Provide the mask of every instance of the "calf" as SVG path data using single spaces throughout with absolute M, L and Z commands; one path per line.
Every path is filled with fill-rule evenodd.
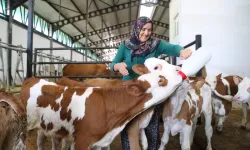
M 80 87 L 67 87 L 58 85 L 41 79 L 31 78 L 25 81 L 21 90 L 21 96 L 27 109 L 28 129 L 41 128 L 46 134 L 63 138 L 73 134 L 74 148 L 84 150 L 93 147 L 104 147 L 110 144 L 116 135 L 120 133 L 128 122 L 136 116 L 147 109 L 161 102 L 165 99 L 175 90 L 182 80 L 181 76 L 177 74 L 176 67 L 171 65 L 165 66 L 169 69 L 164 74 L 156 73 L 149 73 L 149 70 L 144 66 L 138 65 L 136 72 L 143 75 L 133 82 L 128 83 L 125 87 L 117 88 L 96 88 L 90 87 L 86 88 Z
M 238 76 L 231 76 L 221 77 L 221 74 L 219 74 L 219 75 L 215 77 L 209 76 L 209 78 L 206 78 L 206 80 L 211 86 L 213 91 L 214 91 L 212 95 L 213 108 L 214 110 L 216 127 L 217 131 L 221 132 L 223 129 L 223 125 L 228 115 L 231 110 L 232 106 L 232 102 L 233 96 L 237 93 L 238 89 L 237 87 L 235 78 L 241 78 Z
M 114 75 L 119 73 L 113 72 L 110 70 L 108 68 L 105 64 L 69 64 L 63 67 L 63 76 L 80 76 L 97 75 Z
M 172 135 L 176 135 L 180 131 L 180 140 L 181 146 L 183 150 L 190 149 L 191 144 L 192 145 L 194 133 L 196 128 L 197 119 L 201 114 L 203 112 L 206 121 L 205 128 L 207 139 L 208 144 L 207 146 L 207 150 L 212 150 L 211 143 L 211 139 L 213 132 L 211 124 L 212 115 L 211 94 L 211 90 L 209 86 L 205 84 L 205 80 L 201 78 L 195 78 L 195 80 L 190 83 L 184 82 L 169 99 L 170 100 L 164 102 L 163 116 L 164 126 L 164 132 L 161 141 L 161 145 L 159 150 L 163 150 L 165 145 L 168 143 L 170 131 Z
M 5 90 L 0 90 L 0 149 L 3 150 L 24 150 L 25 148 L 25 144 L 26 124 L 26 117 L 25 108 L 24 106 L 18 98 L 11 94 L 4 91 Z
M 250 101 L 250 78 L 246 77 L 242 80 L 241 78 L 237 77 L 235 77 L 234 80 L 235 80 L 239 90 L 238 91 L 236 95 L 234 96 L 233 100 L 238 101 L 236 102 L 240 102 L 242 103 L 243 119 L 242 117 L 241 127 L 245 129 L 246 128 L 247 118 L 247 114 L 248 104 Z

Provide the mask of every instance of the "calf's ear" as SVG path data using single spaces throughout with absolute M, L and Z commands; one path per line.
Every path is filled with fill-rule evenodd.
M 149 71 L 147 67 L 145 65 L 141 64 L 135 64 L 132 68 L 134 72 L 135 72 L 140 75 L 146 74 L 150 72 Z
M 233 76 L 233 80 L 236 85 L 238 85 L 242 80 L 243 79 L 238 76 Z
M 143 88 L 143 87 L 138 84 L 129 84 L 131 85 L 127 85 L 126 89 L 128 93 L 132 95 L 133 96 L 141 96 L 145 91 Z
M 217 81 L 221 79 L 222 73 L 216 76 Z
M 248 87 L 247 91 L 250 93 L 250 87 Z

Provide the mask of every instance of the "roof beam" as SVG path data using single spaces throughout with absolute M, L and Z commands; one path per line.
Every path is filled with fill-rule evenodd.
M 10 6 L 11 10 L 14 10 L 15 9 L 27 1 L 29 0 L 10 0 Z M 7 1 L 8 0 L 6 0 L 6 1 Z
M 102 15 L 100 15 L 102 22 L 105 26 L 106 27 L 107 27 L 106 22 L 104 20 Z M 92 0 L 94 4 L 97 9 L 97 11 L 101 11 L 100 10 L 97 5 L 95 0 Z M 110 32 L 108 32 L 110 38 L 111 35 Z M 102 41 L 103 36 L 101 39 Z M 105 43 L 104 41 L 105 45 L 107 44 Z
M 126 27 L 130 25 L 133 25 L 135 21 L 136 20 L 131 20 L 133 21 L 126 22 L 119 24 L 111 26 L 101 29 L 89 32 L 88 31 L 88 36 L 92 36 L 100 33 L 114 30 L 120 28 Z M 167 29 L 169 28 L 169 24 L 168 24 L 161 22 L 157 21 L 153 21 L 153 24 L 156 25 L 163 27 Z M 77 35 L 72 37 L 74 41 L 77 41 L 85 37 L 86 34 L 79 34 L 81 35 Z
M 117 10 L 115 10 L 116 22 L 118 24 L 119 24 L 118 15 L 117 14 Z M 121 33 L 120 28 L 118 28 L 118 31 L 120 35 Z M 113 1 L 113 7 L 115 4 L 114 0 Z M 131 7 L 130 6 L 130 8 L 131 8 Z
M 54 6 L 49 3 L 47 4 L 50 5 L 58 14 L 59 12 Z M 78 27 L 73 24 L 71 25 L 76 28 L 79 32 L 83 34 L 83 33 Z M 63 16 L 61 17 L 67 18 L 62 14 L 61 13 L 59 14 Z M 89 38 L 87 39 L 93 43 Z M 71 36 L 72 42 L 73 40 Z M 83 47 L 84 47 L 82 43 L 81 43 Z M 92 44 L 95 45 L 97 44 Z M 54 31 L 53 30 L 53 32 L 54 32 Z
M 115 40 L 126 37 L 129 37 L 131 35 L 128 33 L 124 34 L 123 34 L 116 36 L 105 39 L 102 40 L 104 41 L 108 41 Z M 157 38 L 167 40 L 168 42 L 169 38 L 170 37 L 166 37 L 162 35 L 160 35 L 153 33 L 152 36 Z M 89 47 L 93 45 L 91 44 L 98 44 L 102 42 L 103 41 L 94 41 L 94 42 L 87 45 Z
M 142 0 L 136 0 L 129 2 L 125 3 L 102 9 L 90 12 L 89 11 L 88 17 L 91 18 L 102 15 L 110 13 L 121 10 L 131 8 L 129 7 L 134 7 L 140 5 L 140 1 Z M 81 14 L 83 15 L 80 15 L 64 19 L 53 23 L 54 29 L 59 29 L 65 25 L 76 22 L 87 19 L 86 18 L 86 14 Z M 169 5 L 169 1 L 167 1 L 159 0 L 158 3 L 159 6 L 168 7 Z
M 131 6 L 129 9 L 129 21 L 131 22 L 132 18 L 131 20 Z M 131 35 L 131 24 L 129 25 L 129 29 L 128 30 L 130 31 L 128 31 Z M 131 0 L 130 0 L 130 4 L 131 2 Z
M 83 14 L 79 8 L 78 7 L 73 0 L 70 0 L 71 2 L 74 6 L 79 12 L 82 16 Z M 92 29 L 94 31 L 91 31 L 96 33 L 96 31 L 93 27 L 93 26 L 89 21 L 88 24 Z M 74 43 L 78 41 L 78 40 L 75 39 L 77 38 L 73 38 L 76 36 L 72 37 L 72 43 Z M 85 38 L 86 36 L 85 35 L 87 34 L 84 33 L 80 35 L 84 35 Z M 101 39 L 102 39 L 98 33 L 97 36 Z M 106 43 L 105 44 L 107 47 Z M 89 35 L 89 32 L 88 33 Z
M 167 8 L 170 8 L 168 7 L 164 7 L 163 12 L 162 12 L 160 17 L 159 20 L 160 22 L 163 16 L 166 12 Z M 154 31 L 156 31 L 157 26 L 156 28 L 155 26 Z M 169 0 L 169 1 L 170 1 L 171 0 Z M 169 2 L 168 1 L 168 3 L 169 3 Z

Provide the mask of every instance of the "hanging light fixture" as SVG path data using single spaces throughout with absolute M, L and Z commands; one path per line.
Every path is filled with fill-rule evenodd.
M 142 0 L 141 3 L 141 5 L 143 5 L 147 7 L 151 7 L 159 5 L 158 4 L 158 0 Z

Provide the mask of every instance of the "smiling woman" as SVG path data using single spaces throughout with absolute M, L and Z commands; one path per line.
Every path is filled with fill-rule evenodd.
M 131 80 L 139 76 L 132 70 L 132 66 L 136 64 L 143 64 L 146 59 L 153 57 L 157 57 L 162 54 L 166 54 L 170 56 L 180 56 L 181 59 L 185 59 L 189 57 L 193 52 L 189 49 L 185 49 L 178 45 L 174 45 L 162 40 L 152 37 L 153 26 L 153 22 L 147 17 L 143 16 L 138 18 L 134 25 L 132 33 L 129 39 L 127 39 L 121 44 L 115 57 L 110 66 L 111 71 L 119 71 L 123 76 L 123 80 Z M 149 145 L 148 144 L 148 149 L 155 150 L 159 148 L 157 148 L 159 136 L 159 124 L 160 112 L 159 107 L 156 107 L 151 121 L 146 129 L 147 136 Z M 126 130 L 122 134 L 122 144 L 123 150 L 130 150 L 128 139 L 126 135 Z

